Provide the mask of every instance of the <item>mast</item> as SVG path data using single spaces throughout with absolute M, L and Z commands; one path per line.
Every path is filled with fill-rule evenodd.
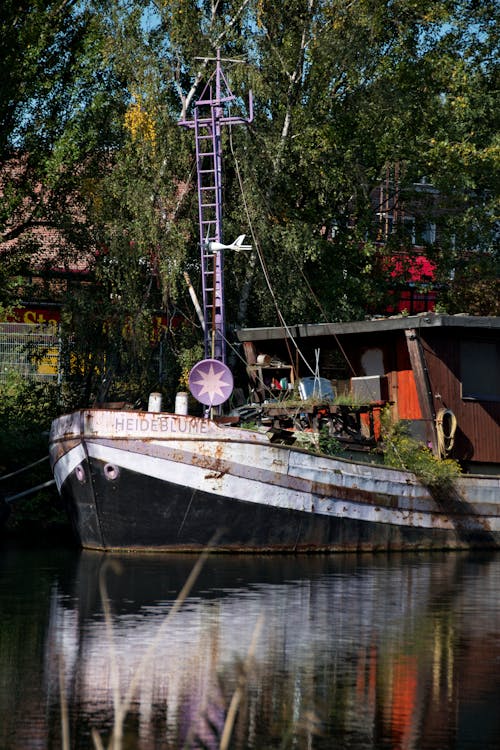
M 202 303 L 204 323 L 204 342 L 205 358 L 211 358 L 226 364 L 225 312 L 224 307 L 224 251 L 222 245 L 222 158 L 221 127 L 226 125 L 250 123 L 253 117 L 251 91 L 249 95 L 249 117 L 246 118 L 225 114 L 225 107 L 236 100 L 222 71 L 220 50 L 217 50 L 217 58 L 203 58 L 215 61 L 215 69 L 194 106 L 194 116 L 192 120 L 181 120 L 178 125 L 194 129 L 195 135 L 198 198 L 199 226 L 199 235 L 202 275 Z M 217 243 L 220 249 L 212 251 L 213 243 Z

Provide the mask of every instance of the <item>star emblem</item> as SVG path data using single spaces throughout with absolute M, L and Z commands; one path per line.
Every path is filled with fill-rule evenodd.
M 189 387 L 192 394 L 197 400 L 206 405 L 211 406 L 219 405 L 228 399 L 233 389 L 233 377 L 228 367 L 223 363 L 214 359 L 206 359 L 196 364 L 192 369 L 189 376 Z

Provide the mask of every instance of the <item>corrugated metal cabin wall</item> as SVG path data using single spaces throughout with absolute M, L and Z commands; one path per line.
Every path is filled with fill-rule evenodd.
M 443 408 L 450 409 L 456 417 L 457 427 L 452 456 L 458 460 L 485 463 L 500 463 L 500 402 L 466 399 L 462 398 L 462 384 L 460 368 L 460 343 L 465 339 L 463 330 L 457 330 L 449 329 L 421 329 L 420 334 L 428 370 L 436 415 Z M 474 330 L 468 336 L 476 341 L 490 341 L 492 335 Z

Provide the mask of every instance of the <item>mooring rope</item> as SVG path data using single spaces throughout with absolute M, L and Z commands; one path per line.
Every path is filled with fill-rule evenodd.
M 6 503 L 9 503 L 26 496 L 32 494 L 37 491 L 51 486 L 55 484 L 55 479 L 52 479 L 45 482 L 36 486 L 14 495 L 6 496 L 4 499 Z
M 441 458 L 446 458 L 453 448 L 455 435 L 457 427 L 457 421 L 455 415 L 450 409 L 443 408 L 436 414 L 436 426 L 438 445 L 438 453 Z
M 8 474 L 0 476 L 0 481 L 10 478 L 22 473 L 43 462 L 49 459 L 48 455 L 22 468 Z

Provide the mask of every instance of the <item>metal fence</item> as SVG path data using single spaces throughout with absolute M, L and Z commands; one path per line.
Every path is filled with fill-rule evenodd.
M 14 323 L 4 322 L 0 324 L 0 382 L 4 382 L 13 373 L 20 375 L 30 381 L 49 381 L 60 378 L 61 368 L 60 358 L 61 348 L 58 329 L 52 326 L 42 326 L 13 322 Z

